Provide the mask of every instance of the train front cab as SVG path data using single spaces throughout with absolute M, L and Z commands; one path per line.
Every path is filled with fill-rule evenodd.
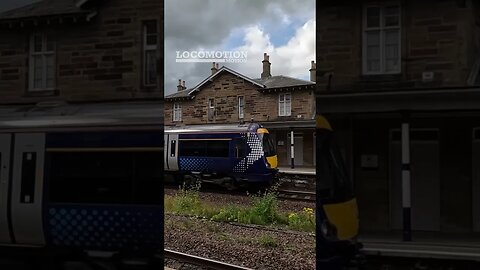
M 344 265 L 350 261 L 359 254 L 360 245 L 356 240 L 358 233 L 359 222 L 358 219 L 358 210 L 355 196 L 353 190 L 353 185 L 349 177 L 338 147 L 335 143 L 333 132 L 329 122 L 322 116 L 317 116 L 316 123 L 317 127 L 316 131 L 317 141 L 317 197 L 319 200 L 317 204 L 317 225 L 316 229 L 317 235 L 317 264 L 320 266 L 325 265 L 328 267 Z
M 265 158 L 265 161 L 269 174 L 268 174 L 271 179 L 269 184 L 272 184 L 276 179 L 278 171 L 278 159 L 276 151 L 274 142 L 270 135 L 268 130 L 262 127 L 257 129 L 257 133 L 260 138 L 261 143 L 262 145 Z

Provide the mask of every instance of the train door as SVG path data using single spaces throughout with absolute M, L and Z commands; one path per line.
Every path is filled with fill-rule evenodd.
M 164 136 L 166 137 L 165 142 L 164 148 L 165 150 L 165 169 L 169 171 L 177 171 L 178 169 L 178 134 L 168 134 L 168 133 Z
M 10 173 L 10 166 L 11 144 L 11 134 L 0 134 L 0 243 L 4 244 L 8 244 L 12 242 L 11 240 L 8 223 L 8 196 Z
M 44 158 L 45 134 L 35 134 L 19 134 L 15 135 L 13 163 L 13 174 L 11 202 L 11 217 L 12 221 L 13 235 L 17 244 L 36 245 L 45 245 L 42 222 L 43 180 Z

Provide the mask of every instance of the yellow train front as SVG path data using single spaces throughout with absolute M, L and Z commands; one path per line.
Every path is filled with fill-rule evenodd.
M 317 204 L 317 266 L 322 266 L 331 268 L 336 267 L 341 267 L 360 255 L 359 250 L 361 245 L 356 241 L 359 225 L 357 205 L 352 182 L 349 176 L 338 147 L 335 142 L 333 132 L 329 123 L 324 117 L 319 115 L 316 120 L 317 152 L 317 192 L 319 201 Z

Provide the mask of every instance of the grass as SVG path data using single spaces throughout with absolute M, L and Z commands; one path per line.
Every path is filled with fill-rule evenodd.
M 221 222 L 236 222 L 246 224 L 287 226 L 290 229 L 300 231 L 315 232 L 315 220 L 312 208 L 306 208 L 299 212 L 285 214 L 278 211 L 278 203 L 277 194 L 274 188 L 261 194 L 253 195 L 253 203 L 249 206 L 228 205 L 220 206 L 201 201 L 199 197 L 199 186 L 190 189 L 182 188 L 175 196 L 165 196 L 165 211 L 171 213 L 193 216 Z
M 277 247 L 278 245 L 278 243 L 276 239 L 269 235 L 262 235 L 259 239 L 259 243 L 261 246 L 268 247 Z

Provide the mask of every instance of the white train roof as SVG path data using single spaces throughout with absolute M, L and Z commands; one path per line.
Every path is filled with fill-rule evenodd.
M 119 102 L 97 103 L 72 104 L 57 102 L 47 102 L 34 105 L 8 105 L 0 106 L 0 130 L 6 129 L 52 127 L 113 126 L 136 125 L 163 125 L 163 102 L 159 101 L 138 101 L 136 102 Z
M 263 127 L 258 123 L 245 123 L 243 124 L 219 124 L 201 125 L 179 126 L 165 126 L 165 133 L 203 133 L 207 132 L 212 133 L 216 133 L 239 132 L 255 132 L 258 128 Z

